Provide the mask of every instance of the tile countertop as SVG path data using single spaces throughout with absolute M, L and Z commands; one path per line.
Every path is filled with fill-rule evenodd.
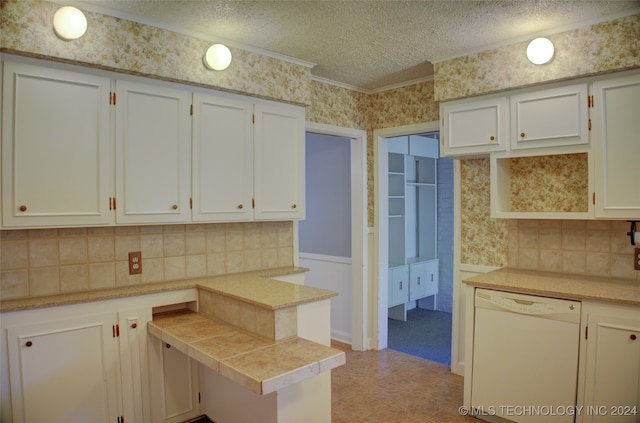
M 264 395 L 345 364 L 345 352 L 301 338 L 295 337 L 276 342 L 260 337 L 204 315 L 187 310 L 171 312 L 155 315 L 153 321 L 146 324 L 149 333 L 213 370 L 223 375 L 259 395 Z
M 186 289 L 199 288 L 208 290 L 239 299 L 266 308 L 273 310 L 284 307 L 327 299 L 337 296 L 337 292 L 275 280 L 269 278 L 305 272 L 309 269 L 297 267 L 287 267 L 243 273 L 172 281 L 159 283 L 118 287 L 107 289 L 29 298 L 4 300 L 0 301 L 0 312 L 7 312 L 113 299 Z
M 635 280 L 600 277 L 594 277 L 556 273 L 551 273 L 519 269 L 506 268 L 474 276 L 463 280 L 464 283 L 478 287 L 560 298 L 578 300 L 594 300 L 636 305 L 640 305 L 640 282 Z

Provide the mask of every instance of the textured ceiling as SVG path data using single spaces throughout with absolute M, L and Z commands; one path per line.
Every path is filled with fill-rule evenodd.
M 432 63 L 544 35 L 576 28 L 622 16 L 640 13 L 640 0 L 627 1 L 565 0 L 508 0 L 475 1 L 437 0 L 320 1 L 308 0 L 286 1 L 213 0 L 209 1 L 171 0 L 80 0 L 64 2 L 87 10 L 115 16 L 227 43 L 236 47 L 276 53 L 315 64 L 312 75 L 369 91 L 430 77 L 433 73 Z

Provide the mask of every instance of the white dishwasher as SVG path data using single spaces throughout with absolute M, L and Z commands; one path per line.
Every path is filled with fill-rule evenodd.
M 472 412 L 482 419 L 493 421 L 536 422 L 573 422 L 576 402 L 581 302 L 511 293 L 477 288 L 475 292 L 475 324 L 474 328 L 471 397 Z

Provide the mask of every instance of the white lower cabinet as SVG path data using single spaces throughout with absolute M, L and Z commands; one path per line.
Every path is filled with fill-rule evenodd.
M 410 264 L 410 278 L 409 299 L 410 301 L 438 294 L 438 260 L 427 261 L 414 263 Z
M 3 326 L 7 335 L 7 349 L 2 351 L 8 358 L 10 381 L 3 380 L 3 408 L 2 421 L 27 423 L 52 422 L 79 422 L 114 423 L 125 417 L 127 422 L 143 422 L 148 402 L 146 355 L 146 323 L 151 317 L 151 309 L 133 308 L 121 311 L 110 311 L 70 313 L 51 310 L 48 316 L 41 314 L 48 309 L 3 315 Z M 7 382 L 11 393 L 10 414 L 5 414 L 5 395 Z
M 390 268 L 389 269 L 389 277 L 388 281 L 389 287 L 388 302 L 388 306 L 391 307 L 406 303 L 409 299 L 409 266 L 406 265 Z
M 435 297 L 438 292 L 438 267 L 439 261 L 434 259 L 389 268 L 388 291 L 388 315 L 390 319 L 407 321 L 407 311 L 415 307 L 430 307 L 436 308 L 436 301 Z M 433 296 L 433 305 L 424 302 L 429 296 Z
M 112 328 L 117 320 L 116 313 L 107 313 L 90 316 L 85 316 L 59 321 L 45 321 L 24 326 L 8 328 L 8 340 L 13 422 L 35 423 L 46 422 L 58 423 L 69 422 L 85 422 L 108 423 L 117 421 L 121 408 L 118 398 L 117 345 Z
M 199 384 L 199 366 L 197 362 L 171 345 L 151 336 L 149 342 L 149 366 L 152 370 L 149 377 L 151 392 L 151 422 L 166 423 L 178 423 L 190 420 L 201 415 Z
M 584 327 L 579 381 L 578 404 L 582 407 L 576 422 L 604 422 L 637 423 L 640 419 L 640 307 L 590 302 L 583 302 L 583 317 Z
M 0 420 L 4 423 L 148 423 L 166 423 L 181 422 L 200 415 L 197 363 L 183 362 L 183 354 L 163 345 L 154 345 L 155 339 L 148 335 L 146 325 L 151 320 L 153 307 L 195 302 L 195 290 L 184 290 L 128 298 L 2 313 L 0 322 L 2 330 L 0 354 Z

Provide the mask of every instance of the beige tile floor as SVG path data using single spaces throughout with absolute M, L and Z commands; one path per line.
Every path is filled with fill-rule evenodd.
M 346 364 L 332 370 L 332 423 L 384 422 L 389 423 L 461 423 L 480 422 L 474 418 L 460 415 L 459 411 L 463 398 L 463 377 L 450 373 L 449 366 L 429 361 L 392 350 L 358 352 L 345 349 L 340 345 L 333 346 L 347 351 Z

